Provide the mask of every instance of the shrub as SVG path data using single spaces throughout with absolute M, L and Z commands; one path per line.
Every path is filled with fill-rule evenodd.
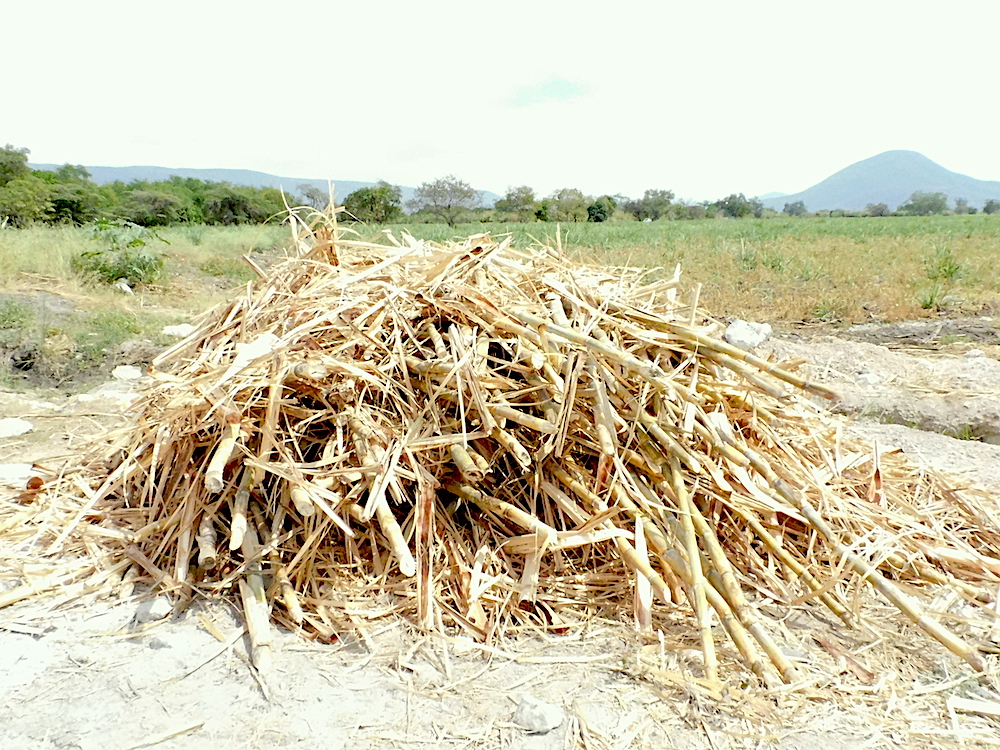
M 152 231 L 127 221 L 102 219 L 91 225 L 92 240 L 103 245 L 100 249 L 81 253 L 73 261 L 73 267 L 78 272 L 95 278 L 103 283 L 112 284 L 124 279 L 129 285 L 141 285 L 154 283 L 161 277 L 165 262 L 165 256 L 147 247 L 149 243 L 155 241 L 166 242 Z

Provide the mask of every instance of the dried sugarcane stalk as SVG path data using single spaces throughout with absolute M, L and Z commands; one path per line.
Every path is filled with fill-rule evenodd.
M 232 458 L 235 452 L 240 434 L 240 426 L 239 421 L 229 423 L 228 427 L 229 431 L 220 441 L 209 464 L 204 476 L 205 486 L 208 491 L 214 493 L 221 492 L 224 486 L 224 479 L 223 475 L 225 467 Z
M 254 667 L 263 675 L 269 673 L 273 664 L 270 626 L 269 622 L 270 612 L 259 576 L 245 580 L 238 580 L 238 585 L 249 636 L 251 643 L 251 661 Z
M 556 530 L 529 513 L 509 503 L 487 495 L 470 486 L 452 482 L 445 485 L 445 489 L 458 497 L 475 504 L 484 510 L 494 513 L 513 522 L 521 527 L 554 541 L 557 537 Z
M 250 497 L 250 493 L 253 480 L 253 472 L 249 467 L 244 467 L 242 472 L 238 489 L 235 495 L 231 522 L 229 547 L 230 551 L 238 549 L 242 546 L 248 526 L 246 515 Z
M 507 404 L 490 404 L 489 408 L 496 419 L 509 419 L 521 425 L 540 433 L 547 434 L 555 434 L 558 430 L 557 426 L 545 420 L 525 413 L 518 410 Z
M 786 683 L 792 682 L 799 678 L 798 672 L 761 624 L 753 612 L 737 582 L 732 566 L 718 540 L 715 530 L 711 528 L 695 503 L 689 500 L 686 504 L 692 524 L 706 550 L 713 569 L 707 573 L 709 583 L 724 597 L 734 613 L 746 629 L 751 634 L 768 656 Z
M 636 575 L 634 583 L 634 612 L 637 630 L 641 632 L 648 632 L 652 630 L 652 615 L 653 593 L 651 584 L 645 576 Z M 635 518 L 635 547 L 638 557 L 648 563 L 646 540 L 643 528 L 643 516 Z
M 390 545 L 392 551 L 396 557 L 397 563 L 401 572 L 408 577 L 413 577 L 417 570 L 416 563 L 403 535 L 402 531 L 389 506 L 387 499 L 383 496 L 375 507 L 375 516 Z
M 799 491 L 783 480 L 777 477 L 768 465 L 751 450 L 744 448 L 743 451 L 754 467 L 777 492 L 807 518 L 809 522 L 831 546 L 833 553 L 844 558 L 859 575 L 884 596 L 915 625 L 954 654 L 965 661 L 977 672 L 984 672 L 985 665 L 976 649 L 963 641 L 937 621 L 925 613 L 919 604 L 884 577 L 876 568 L 846 545 Z
M 748 524 L 754 533 L 782 563 L 812 591 L 816 593 L 818 598 L 822 602 L 849 627 L 855 627 L 854 621 L 848 608 L 835 596 L 829 592 L 824 591 L 823 585 L 776 540 L 759 521 L 750 513 L 734 507 L 733 512 L 742 520 Z
M 312 516 L 315 512 L 315 506 L 312 497 L 306 488 L 300 484 L 292 484 L 289 491 L 289 496 L 297 512 L 303 516 Z
M 198 548 L 198 567 L 204 570 L 212 570 L 216 567 L 218 560 L 218 555 L 216 547 L 217 539 L 212 513 L 204 512 L 200 521 L 196 541 Z
M 460 444 L 454 443 L 449 446 L 452 459 L 466 481 L 477 484 L 486 477 L 480 466 L 474 459 L 468 450 Z
M 757 675 L 768 688 L 778 687 L 781 683 L 781 679 L 770 664 L 763 659 L 751 641 L 745 629 L 721 594 L 712 586 L 704 588 L 706 599 L 716 612 L 723 627 L 753 673 Z M 663 557 L 674 572 L 690 587 L 693 581 L 686 563 L 677 550 L 671 550 Z
M 701 642 L 704 661 L 706 679 L 713 684 L 718 683 L 718 663 L 713 636 L 711 630 L 711 612 L 708 607 L 705 591 L 706 583 L 703 573 L 694 525 L 692 505 L 680 471 L 680 466 L 676 457 L 672 456 L 670 460 L 673 488 L 679 503 L 678 511 L 682 528 L 684 532 L 684 544 L 691 584 L 692 599 Z
M 265 675 L 270 672 L 273 662 L 270 620 L 270 606 L 268 602 L 261 572 L 259 557 L 261 550 L 257 535 L 253 526 L 249 526 L 242 542 L 242 551 L 249 564 L 245 579 L 239 580 L 239 589 L 243 605 L 251 647 L 251 661 L 261 675 Z
M 663 325 L 672 333 L 697 345 L 702 349 L 737 360 L 741 360 L 761 371 L 804 390 L 833 401 L 840 400 L 840 394 L 824 386 L 809 381 L 779 367 L 770 362 L 718 339 L 710 338 L 694 330 L 685 324 L 673 321 L 664 321 Z
M 288 576 L 287 569 L 281 562 L 280 557 L 277 552 L 272 550 L 269 554 L 270 566 L 282 601 L 289 616 L 297 625 L 301 625 L 305 619 L 300 600 Z

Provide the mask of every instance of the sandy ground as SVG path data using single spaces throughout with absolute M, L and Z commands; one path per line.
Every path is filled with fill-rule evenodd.
M 879 640 L 838 632 L 879 678 L 871 687 L 859 682 L 848 667 L 818 649 L 811 636 L 830 627 L 814 619 L 809 604 L 792 608 L 786 622 L 788 652 L 802 661 L 811 683 L 794 693 L 764 695 L 736 690 L 720 703 L 707 698 L 689 677 L 698 673 L 697 659 L 687 652 L 661 652 L 655 641 L 641 641 L 625 623 L 586 622 L 565 637 L 527 637 L 484 648 L 463 638 L 426 637 L 392 616 L 370 622 L 364 634 L 329 646 L 310 642 L 288 632 L 275 633 L 273 669 L 262 678 L 249 666 L 243 624 L 235 610 L 223 602 L 199 602 L 178 614 L 140 625 L 136 619 L 149 600 L 140 591 L 124 599 L 36 599 L 0 610 L 0 746 L 5 750 L 64 748 L 107 750 L 213 748 L 646 748 L 765 748 L 826 750 L 909 747 L 988 747 L 1000 745 L 1000 721 L 946 709 L 950 696 L 995 701 L 947 654 L 933 652 L 886 608 L 871 604 L 892 635 Z M 0 394 L 0 416 L 25 416 L 37 426 L 30 434 L 0 439 L 0 463 L 39 460 L 70 451 L 123 415 L 131 385 L 114 382 L 88 396 Z M 954 439 L 901 426 L 858 421 L 849 429 L 904 451 L 916 464 L 959 472 L 964 479 L 1000 494 L 1000 446 Z M 833 361 L 854 362 L 862 350 L 828 342 L 813 350 L 799 341 L 795 353 L 816 359 L 828 355 L 823 377 L 850 387 L 900 382 L 918 365 L 880 352 L 854 371 Z M 549 732 L 532 734 L 513 722 L 515 711 L 526 694 L 550 704 L 560 724 Z M 967 362 L 956 356 L 955 367 L 965 373 Z M 14 582 L 3 580 L 0 593 Z

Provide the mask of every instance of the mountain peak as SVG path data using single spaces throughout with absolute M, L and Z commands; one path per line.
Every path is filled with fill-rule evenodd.
M 905 203 L 914 192 L 945 192 L 953 205 L 956 198 L 964 198 L 972 206 L 979 208 L 989 199 L 1000 199 L 1000 182 L 979 180 L 950 171 L 919 152 L 908 150 L 890 150 L 852 164 L 806 190 L 791 195 L 763 200 L 765 206 L 780 211 L 786 203 L 802 201 L 809 211 L 841 209 L 848 210 L 861 210 L 870 204 L 885 203 L 892 210 Z

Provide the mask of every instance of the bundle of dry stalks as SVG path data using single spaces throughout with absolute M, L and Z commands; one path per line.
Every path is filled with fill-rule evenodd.
M 782 603 L 811 598 L 851 626 L 856 618 L 845 592 L 865 580 L 922 630 L 979 671 L 984 667 L 978 652 L 925 613 L 914 595 L 922 583 L 951 585 L 969 601 L 986 600 L 986 584 L 1000 581 L 1000 529 L 968 496 L 942 490 L 933 479 L 842 438 L 840 424 L 795 391 L 835 397 L 824 388 L 717 339 L 718 323 L 677 297 L 679 277 L 657 281 L 631 268 L 614 272 L 580 266 L 553 249 L 518 250 L 482 235 L 445 247 L 387 235 L 384 244 L 333 239 L 334 228 L 301 233 L 302 251 L 204 319 L 196 332 L 158 358 L 151 371 L 156 381 L 136 407 L 134 422 L 31 500 L 39 509 L 23 539 L 50 552 L 75 551 L 93 555 L 95 584 L 116 578 L 132 562 L 141 579 L 179 596 L 228 594 L 243 601 L 260 662 L 267 660 L 267 612 L 277 622 L 329 639 L 364 616 L 346 605 L 349 592 L 366 591 L 384 612 L 399 611 L 427 629 L 454 625 L 483 640 L 519 622 L 558 629 L 577 611 L 633 608 L 638 626 L 649 628 L 659 607 L 691 614 L 710 681 L 718 681 L 717 637 L 723 632 L 765 686 L 796 680 L 796 673 L 748 591 Z

